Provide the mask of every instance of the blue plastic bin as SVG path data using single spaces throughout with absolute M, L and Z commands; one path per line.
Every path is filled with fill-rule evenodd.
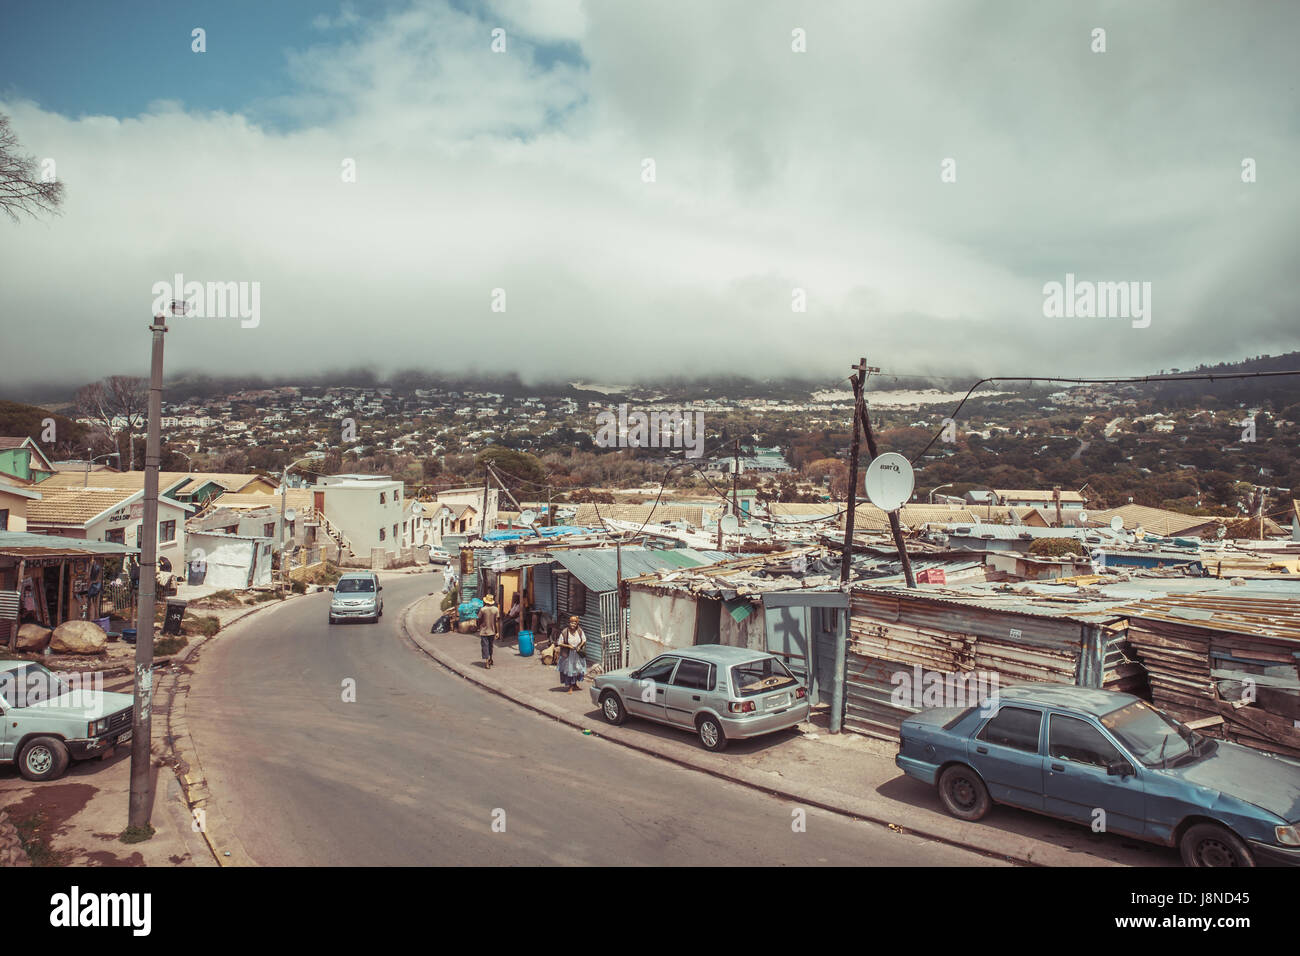
M 521 630 L 518 635 L 519 652 L 521 656 L 532 656 L 534 649 L 534 633 L 530 630 Z

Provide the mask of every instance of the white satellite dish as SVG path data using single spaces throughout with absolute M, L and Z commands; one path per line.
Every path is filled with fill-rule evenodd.
M 1080 524 L 1086 524 L 1088 520 L 1088 513 L 1085 511 L 1080 511 L 1078 514 L 1077 519 Z
M 285 513 L 285 520 L 292 521 L 296 519 L 296 511 L 293 509 L 287 509 Z
M 530 526 L 535 523 L 537 516 L 535 510 L 529 509 L 520 513 L 520 522 L 525 525 Z
M 721 528 L 724 533 L 731 534 L 736 532 L 739 527 L 739 521 L 733 514 L 726 514 L 721 519 Z
M 1113 531 L 1119 531 L 1123 529 L 1124 523 L 1123 518 L 1117 515 L 1112 517 L 1109 523 L 1110 527 Z
M 864 482 L 867 496 L 872 503 L 886 512 L 894 511 L 911 498 L 914 488 L 914 473 L 910 462 L 901 454 L 890 452 L 878 456 L 867 467 Z
M 422 513 L 424 510 L 423 504 L 418 501 L 412 502 L 411 510 L 413 514 L 418 515 Z

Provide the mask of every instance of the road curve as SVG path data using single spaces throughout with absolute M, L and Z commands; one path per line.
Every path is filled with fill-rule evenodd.
M 307 596 L 255 615 L 204 647 L 188 695 L 188 725 L 214 800 L 251 859 L 261 865 L 953 865 L 998 865 L 994 859 L 810 807 L 804 832 L 795 832 L 795 805 L 583 734 L 474 687 L 436 665 L 400 636 L 399 611 L 437 586 L 440 575 L 389 575 L 385 580 L 385 617 L 377 624 L 326 625 L 327 593 Z M 355 702 L 344 701 L 348 681 L 355 687 Z

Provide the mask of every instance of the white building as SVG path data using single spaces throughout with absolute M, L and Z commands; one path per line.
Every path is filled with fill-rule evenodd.
M 360 558 L 368 558 L 375 549 L 397 552 L 402 546 L 402 524 L 404 516 L 403 482 L 381 476 L 352 475 L 322 477 L 313 489 L 317 510 L 321 511 L 331 526 L 344 536 L 351 553 Z

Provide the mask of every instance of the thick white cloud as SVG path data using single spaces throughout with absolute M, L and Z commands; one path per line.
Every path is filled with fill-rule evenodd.
M 0 372 L 10 383 L 145 370 L 151 284 L 181 271 L 188 279 L 261 282 L 261 325 L 244 330 L 235 319 L 178 322 L 168 341 L 168 367 L 221 372 L 315 371 L 354 364 L 612 378 L 706 372 L 839 376 L 858 353 L 891 370 L 1037 374 L 1140 371 L 1300 347 L 1289 286 L 1298 200 L 1290 69 L 1296 13 L 1269 3 L 1222 11 L 1167 5 L 774 3 L 496 3 L 473 14 L 431 1 L 358 26 L 346 7 L 318 31 L 319 46 L 285 53 L 293 88 L 279 99 L 216 115 L 161 102 L 136 118 L 62 117 L 27 102 L 0 103 L 30 152 L 55 158 L 69 194 L 62 218 L 0 228 L 0 313 L 6 320 Z M 1045 320 L 1041 287 L 1069 272 L 1088 279 L 1152 281 L 1155 314 L 1147 330 L 1120 320 Z M 1107 53 L 1089 51 L 1093 27 L 1107 28 Z M 492 54 L 490 30 L 506 28 L 508 52 Z M 1242 184 L 1240 162 L 1258 160 L 1259 182 Z M 791 313 L 792 288 L 807 290 L 808 313 Z M 506 289 L 508 312 L 490 312 L 492 289 Z M 940 182 L 940 162 L 956 159 L 957 183 Z M 807 53 L 790 52 L 792 29 L 806 30 Z M 655 159 L 657 182 L 641 181 L 643 159 Z M 356 160 L 357 183 L 340 179 L 346 159 Z

